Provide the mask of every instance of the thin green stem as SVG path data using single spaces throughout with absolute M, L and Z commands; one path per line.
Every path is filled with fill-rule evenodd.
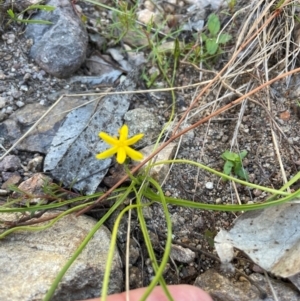
M 124 200 L 128 195 L 131 191 L 133 187 L 129 186 L 122 196 L 116 202 L 103 217 L 99 220 L 86 237 L 82 242 L 78 248 L 59 273 L 52 284 L 49 290 L 45 296 L 43 300 L 44 301 L 50 301 L 59 283 L 67 271 L 91 239 L 96 232 L 110 216 L 118 207 Z
M 150 238 L 148 234 L 146 226 L 143 215 L 140 208 L 138 208 L 138 214 L 140 222 L 141 229 L 143 233 L 149 256 L 152 261 L 152 264 L 155 271 L 155 276 L 146 290 L 144 294 L 139 301 L 145 301 L 159 281 L 165 293 L 169 300 L 174 300 L 168 289 L 162 275 L 168 261 L 171 248 L 172 238 L 172 225 L 168 210 L 167 205 L 164 194 L 160 186 L 157 182 L 150 178 L 149 177 L 149 181 L 158 191 L 158 197 L 159 197 L 164 210 L 167 226 L 167 239 L 165 247 L 165 250 L 160 266 L 158 266 L 153 249 Z M 141 202 L 140 201 L 140 195 L 137 195 L 137 201 Z
M 240 205 L 221 205 L 209 204 L 194 202 L 188 200 L 182 199 L 178 199 L 169 197 L 165 197 L 167 203 L 178 206 L 198 209 L 203 210 L 225 211 L 229 212 L 240 211 L 246 211 L 263 209 L 268 207 L 277 205 L 291 201 L 299 197 L 300 193 L 300 189 L 295 192 L 289 195 L 277 200 L 258 204 Z M 161 201 L 160 197 L 155 193 L 149 189 L 144 192 L 144 196 L 153 201 Z
M 116 245 L 118 228 L 120 224 L 122 218 L 125 213 L 130 210 L 139 207 L 139 205 L 131 205 L 129 206 L 128 206 L 124 209 L 121 212 L 118 216 L 115 222 L 111 237 L 111 242 L 108 255 L 107 260 L 104 277 L 103 280 L 101 296 L 101 301 L 106 301 L 108 291 L 110 274 L 113 260 L 114 253 Z
M 7 230 L 0 235 L 0 240 L 7 236 L 8 235 L 14 232 L 21 231 L 41 231 L 46 229 L 50 227 L 56 222 L 64 216 L 77 211 L 87 206 L 92 203 L 88 203 L 86 204 L 82 204 L 70 209 L 63 212 L 61 214 L 54 218 L 45 225 L 41 226 L 18 226 Z
M 290 195 L 290 193 L 279 190 L 277 190 L 262 186 L 248 182 L 241 180 L 236 178 L 217 171 L 200 163 L 188 160 L 182 159 L 175 159 L 173 160 L 165 160 L 153 163 L 152 166 L 164 164 L 168 164 L 177 163 L 194 165 L 209 172 L 214 174 L 223 178 L 223 177 L 227 179 L 227 180 L 231 180 L 242 185 L 257 189 L 271 193 L 275 195 Z

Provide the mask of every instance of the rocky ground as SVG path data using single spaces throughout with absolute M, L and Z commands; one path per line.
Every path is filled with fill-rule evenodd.
M 27 26 L 13 22 L 8 26 L 2 21 L 0 47 L 0 133 L 1 155 L 7 154 L 0 164 L 1 204 L 5 203 L 9 194 L 8 184 L 17 185 L 44 171 L 43 160 L 49 151 L 51 142 L 62 123 L 64 116 L 59 113 L 69 111 L 95 97 L 88 94 L 107 91 L 118 86 L 121 76 L 126 76 L 142 62 L 138 72 L 150 78 L 153 71 L 160 73 L 151 89 L 168 87 L 153 59 L 146 60 L 150 53 L 143 40 L 127 33 L 119 42 L 116 36 L 121 33 L 109 26 L 114 22 L 110 11 L 82 1 L 77 1 L 76 6 L 70 6 L 62 22 L 70 22 L 74 28 L 69 31 L 82 30 L 82 36 L 77 35 L 78 41 L 71 46 L 69 60 L 59 61 L 59 52 L 50 56 L 56 60 L 54 65 L 44 61 L 43 56 L 54 50 L 45 44 L 33 52 L 32 47 L 36 33 Z M 181 141 L 177 140 L 176 158 L 199 162 L 221 172 L 224 164 L 221 155 L 226 149 L 236 152 L 247 150 L 247 155 L 243 163 L 249 175 L 249 182 L 277 189 L 298 172 L 300 163 L 300 144 L 298 130 L 300 123 L 297 102 L 297 78 L 293 77 L 289 83 L 284 80 L 273 85 L 269 91 L 263 90 L 184 135 Z M 169 206 L 173 229 L 174 240 L 170 260 L 164 273 L 167 284 L 186 283 L 195 284 L 209 291 L 216 300 L 261 300 L 262 296 L 253 283 L 265 290 L 272 301 L 271 292 L 262 270 L 238 250 L 234 262 L 236 272 L 228 275 L 220 268 L 220 263 L 213 245 L 213 238 L 220 229 L 229 229 L 239 213 L 191 209 L 177 206 Z M 265 200 L 267 193 L 222 180 L 217 176 L 191 165 L 175 164 L 165 179 L 163 190 L 166 196 L 210 204 L 253 204 Z M 223 82 L 216 84 L 199 100 L 185 119 L 183 128 L 189 126 L 263 83 L 265 79 L 263 60 L 251 49 L 229 67 Z M 242 2 L 232 10 L 240 12 L 230 22 L 226 29 L 233 37 L 217 58 L 199 67 L 182 57 L 176 73 L 175 86 L 188 88 L 176 89 L 176 106 L 175 119 L 178 121 L 204 86 L 192 84 L 208 82 L 229 60 L 241 37 L 246 37 L 243 21 L 249 16 L 248 2 Z M 151 131 L 156 134 L 145 145 L 155 141 L 160 131 L 171 115 L 172 97 L 169 91 L 157 91 L 137 94 L 130 98 L 129 110 L 142 109 L 146 117 L 133 121 L 132 127 L 142 128 L 146 118 Z M 130 270 L 130 288 L 147 286 L 155 274 L 147 254 L 137 216 L 133 215 L 131 223 Z M 165 3 L 161 8 L 170 21 L 162 30 L 162 37 L 178 27 L 175 21 L 188 24 L 187 19 L 195 26 L 200 25 L 195 21 L 206 20 L 212 10 L 219 14 L 223 27 L 228 21 L 226 16 L 234 13 L 228 8 L 219 9 L 212 7 L 202 10 L 202 19 L 197 14 L 189 15 L 189 9 L 195 2 Z M 166 221 L 160 204 L 154 204 L 144 213 L 156 255 L 162 256 L 166 238 Z M 68 96 L 57 109 L 44 118 L 29 136 L 14 144 L 63 94 L 80 94 L 87 94 L 83 96 Z M 299 294 L 280 280 L 271 279 L 280 300 L 297 300 Z M 285 70 L 285 63 L 280 63 L 285 54 L 280 51 L 268 56 L 270 73 L 274 77 Z M 125 265 L 127 222 L 125 218 L 118 233 L 118 247 L 121 259 Z M 144 24 L 152 11 L 156 18 L 155 9 L 147 1 L 138 8 L 138 21 Z M 107 190 L 116 180 L 106 177 L 97 190 Z M 189 41 L 193 37 L 194 29 L 179 35 L 178 39 Z M 134 49 L 139 46 L 136 56 L 126 55 L 122 51 L 127 47 Z M 136 90 L 146 90 L 147 80 L 138 79 Z M 110 174 L 118 178 L 117 166 L 113 160 L 110 166 Z M 106 225 L 111 231 L 115 221 L 112 217 Z M 45 172 L 49 179 L 59 182 L 50 172 Z M 92 217 L 102 217 L 102 212 L 94 213 Z M 104 64 L 110 68 L 102 73 Z M 103 80 L 103 74 L 109 74 L 108 79 Z M 274 132 L 278 145 L 274 147 Z M 122 285 L 114 291 L 125 289 Z M 172 72 L 170 67 L 167 71 L 171 77 Z M 76 295 L 76 298 L 82 298 L 86 295 Z M 116 5 L 107 2 L 108 7 Z M 298 189 L 297 183 L 291 188 Z M 116 269 L 122 270 L 117 263 Z M 153 121 L 153 128 L 149 125 Z

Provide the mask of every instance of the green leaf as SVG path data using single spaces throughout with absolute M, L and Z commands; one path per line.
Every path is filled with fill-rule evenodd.
M 235 162 L 234 167 L 234 174 L 238 176 L 238 177 L 247 181 L 248 181 L 248 174 L 244 168 L 243 168 L 241 160 L 240 162 Z
M 24 12 L 28 10 L 38 9 L 40 10 L 49 11 L 49 12 L 54 10 L 55 8 L 54 6 L 46 5 L 41 5 L 35 4 L 37 5 L 32 5 L 27 8 L 25 8 L 27 9 L 22 12 Z
M 203 33 L 201 35 L 202 40 L 205 41 L 209 38 Z
M 38 24 L 49 25 L 53 24 L 52 22 L 44 20 L 32 20 L 24 19 L 26 20 L 19 19 L 17 20 L 16 21 L 28 24 Z
M 244 168 L 240 168 L 240 169 L 235 172 L 235 173 L 238 177 L 247 181 L 249 181 L 249 177 L 247 172 Z
M 230 34 L 224 33 L 225 34 L 221 34 L 219 37 L 218 42 L 220 44 L 224 44 L 231 40 L 232 36 Z
M 230 161 L 226 161 L 223 168 L 223 173 L 227 174 L 225 175 L 230 175 L 231 171 L 234 166 L 234 163 Z
M 220 30 L 220 22 L 218 16 L 216 14 L 213 14 L 209 15 L 207 24 L 209 32 L 210 32 L 211 36 L 215 37 L 219 32 Z
M 207 39 L 206 42 L 206 49 L 208 53 L 208 54 L 213 55 L 217 52 L 219 46 L 216 42 L 216 39 L 214 38 L 212 39 Z
M 214 247 L 214 239 L 217 234 L 217 231 L 216 230 L 212 231 L 207 229 L 207 230 L 204 231 L 204 236 L 210 246 L 210 247 Z
M 7 10 L 8 15 L 13 19 L 15 19 L 15 15 L 13 11 L 11 10 L 13 9 L 8 9 L 10 10 Z
M 237 154 L 234 153 L 227 150 L 223 153 L 222 152 L 221 158 L 226 161 L 228 160 L 233 162 L 236 161 L 237 158 L 239 158 Z
M 248 152 L 245 150 L 244 150 L 240 152 L 239 155 L 240 159 L 243 160 L 246 156 Z

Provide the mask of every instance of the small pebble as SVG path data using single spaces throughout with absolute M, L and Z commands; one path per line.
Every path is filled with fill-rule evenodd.
M 4 97 L 0 97 L 0 109 L 1 109 L 5 106 L 6 102 L 6 98 Z
M 17 101 L 16 104 L 19 108 L 23 107 L 25 105 L 24 102 L 20 101 Z
M 171 192 L 170 191 L 166 191 L 165 194 L 165 196 L 169 197 L 170 195 L 171 197 Z
M 7 107 L 6 108 L 5 114 L 6 113 L 7 114 L 11 114 L 13 111 L 13 107 L 9 106 Z
M 217 198 L 215 201 L 216 204 L 220 204 L 222 201 L 222 199 L 221 198 Z
M 23 91 L 27 92 L 28 90 L 28 86 L 26 85 L 21 85 L 20 88 L 21 91 Z M 27 80 L 25 78 L 26 74 L 24 77 L 24 80 Z M 30 75 L 29 74 L 29 76 L 30 76 Z
M 256 197 L 261 195 L 262 193 L 262 191 L 258 189 L 254 189 L 253 192 L 254 196 L 256 196 Z
M 206 188 L 210 190 L 214 189 L 213 188 L 213 182 L 207 182 L 205 185 Z
M 4 189 L 0 189 L 0 196 L 4 196 L 8 195 L 9 192 L 8 191 Z
M 0 122 L 6 119 L 7 117 L 8 116 L 4 113 L 6 112 L 0 112 Z
M 10 44 L 14 43 L 15 39 L 15 35 L 13 34 L 8 34 L 8 38 L 6 42 L 8 43 L 6 44 Z
M 14 99 L 17 99 L 21 97 L 22 93 L 23 92 L 17 91 L 13 91 L 11 95 L 12 95 Z

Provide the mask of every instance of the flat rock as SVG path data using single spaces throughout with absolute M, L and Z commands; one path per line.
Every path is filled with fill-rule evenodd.
M 0 288 L 1 292 L 0 299 L 2 301 L 8 300 L 13 301 L 25 300 L 30 301 L 42 300 L 58 273 L 66 263 L 92 228 L 97 223 L 91 217 L 83 216 L 67 215 L 58 221 L 51 227 L 45 230 L 39 231 L 13 233 L 1 240 L 0 249 L 0 267 L 1 281 Z M 110 233 L 106 227 L 102 226 L 94 235 L 91 240 L 64 276 L 53 296 L 52 301 L 70 300 L 78 300 L 99 297 L 110 244 Z M 115 250 L 109 286 L 109 294 L 120 292 L 123 286 L 123 278 L 122 265 L 119 254 Z M 8 219 L 2 214 L 1 219 Z
M 75 13 L 69 0 L 49 0 L 46 5 L 54 6 L 56 9 L 51 12 L 41 10 L 31 19 L 36 20 L 45 20 L 54 23 L 50 25 L 38 24 L 28 24 L 25 33 L 27 38 L 32 38 L 34 42 L 30 52 L 31 57 L 35 60 L 38 65 L 48 73 L 60 78 L 68 77 L 74 73 L 79 68 L 86 58 L 86 52 L 88 40 L 88 35 L 81 21 Z
M 62 182 L 67 186 L 71 186 L 79 190 L 84 191 L 89 194 L 95 191 L 105 175 L 111 162 L 112 158 L 108 158 L 104 160 L 96 160 L 95 155 L 109 148 L 109 145 L 99 138 L 98 134 L 101 131 L 105 132 L 112 136 L 118 136 L 118 131 L 123 123 L 123 118 L 129 107 L 133 95 L 127 94 L 106 95 L 103 99 L 72 111 L 67 115 L 66 119 L 57 132 L 53 140 L 49 151 L 44 162 L 44 171 L 49 171 L 54 178 Z M 136 70 L 127 75 L 126 79 L 118 86 L 117 91 L 131 91 L 135 90 L 139 72 Z
M 194 284 L 209 293 L 214 300 L 239 301 L 241 300 L 246 301 L 260 301 L 262 300 L 275 301 L 266 278 L 263 275 L 255 273 L 249 276 L 256 283 L 267 293 L 267 297 L 263 299 L 260 295 L 258 289 L 247 280 L 237 282 L 226 277 L 211 268 L 197 278 Z M 285 301 L 294 301 L 299 300 L 300 296 L 299 292 L 298 292 L 286 283 L 279 280 L 269 279 L 274 289 L 278 299 L 276 300 Z
M 85 99 L 81 97 L 64 97 L 52 110 L 30 134 L 16 146 L 17 149 L 31 152 L 47 153 L 54 137 L 63 120 L 69 111 L 77 107 L 85 104 L 89 99 Z M 49 108 L 36 103 L 26 105 L 10 116 L 10 119 L 5 120 L 0 126 L 0 135 L 9 141 L 15 141 L 23 135 Z

